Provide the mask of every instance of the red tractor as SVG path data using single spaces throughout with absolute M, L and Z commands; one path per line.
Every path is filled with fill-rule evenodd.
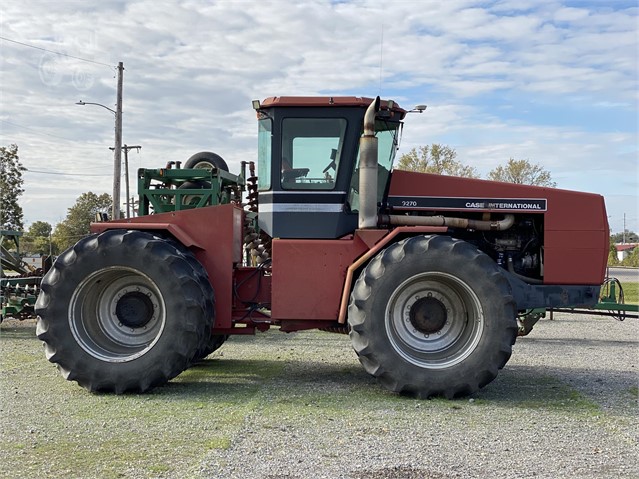
M 392 101 L 354 97 L 277 97 L 254 103 L 259 125 L 257 174 L 247 178 L 248 205 L 242 203 L 243 176 L 231 176 L 221 158 L 211 153 L 208 170 L 183 170 L 207 173 L 218 189 L 210 206 L 189 208 L 181 199 L 172 199 L 173 211 L 163 211 L 156 201 L 155 214 L 93 224 L 93 233 L 62 254 L 43 280 L 36 308 L 39 318 L 36 335 L 45 342 L 47 359 L 57 364 L 63 376 L 92 391 L 141 392 L 165 383 L 220 346 L 232 334 L 253 334 L 275 325 L 285 332 L 314 329 L 348 333 L 363 368 L 391 391 L 420 397 L 468 395 L 491 382 L 509 359 L 518 331 L 518 320 L 534 308 L 591 307 L 596 303 L 605 272 L 609 234 L 603 197 L 595 194 L 395 170 L 391 171 L 406 111 Z M 161 189 L 158 199 L 171 191 L 197 198 L 198 189 Z M 181 171 L 158 170 L 160 178 Z M 208 154 L 199 154 L 198 161 L 206 163 Z

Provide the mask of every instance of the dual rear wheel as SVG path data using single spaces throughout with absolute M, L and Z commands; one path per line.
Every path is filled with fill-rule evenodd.
M 145 232 L 114 230 L 87 237 L 61 255 L 43 280 L 36 306 L 38 316 L 37 335 L 45 344 L 46 357 L 57 365 L 63 376 L 92 391 L 125 392 L 144 392 L 177 376 L 195 360 L 205 356 L 211 345 L 211 329 L 214 318 L 214 301 L 212 288 L 205 270 L 190 252 L 176 243 Z

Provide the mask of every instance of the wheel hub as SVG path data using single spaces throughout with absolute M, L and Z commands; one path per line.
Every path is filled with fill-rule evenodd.
M 445 305 L 437 299 L 432 297 L 426 297 L 418 299 L 410 308 L 409 316 L 412 326 L 418 331 L 425 334 L 431 334 L 435 333 L 443 328 L 447 321 L 447 313 Z
M 408 361 L 422 368 L 437 369 L 447 368 L 464 360 L 474 350 L 482 335 L 484 321 L 482 307 L 477 296 L 466 282 L 453 275 L 443 272 L 428 272 L 417 274 L 408 278 L 395 288 L 389 299 L 386 310 L 386 328 L 392 347 Z
M 147 295 L 137 291 L 125 293 L 117 302 L 115 314 L 122 325 L 132 328 L 139 328 L 144 326 L 152 319 L 154 310 L 152 301 Z
M 103 361 L 110 362 L 125 362 L 134 360 L 149 351 L 162 335 L 166 321 L 166 309 L 160 289 L 149 277 L 132 268 L 115 266 L 101 269 L 86 277 L 76 288 L 71 299 L 69 324 L 78 344 L 89 354 Z

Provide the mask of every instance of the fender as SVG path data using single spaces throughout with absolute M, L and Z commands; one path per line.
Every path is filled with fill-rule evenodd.
M 375 255 L 395 238 L 401 234 L 406 234 L 412 236 L 417 234 L 430 233 L 442 234 L 448 231 L 448 227 L 410 226 L 402 226 L 394 229 L 375 241 L 375 237 L 370 233 L 384 233 L 384 231 L 376 230 L 356 230 L 355 235 L 360 237 L 363 241 L 372 247 L 348 267 L 341 297 L 338 319 L 339 324 L 346 324 L 346 316 L 349 299 L 352 288 L 354 273 L 366 263 Z
M 203 249 L 203 247 L 194 240 L 189 234 L 176 224 L 159 222 L 143 223 L 133 223 L 129 221 L 112 221 L 101 223 L 93 223 L 90 228 L 92 233 L 101 233 L 108 230 L 119 229 L 127 230 L 131 229 L 149 231 L 166 231 L 176 238 L 180 243 L 189 248 Z

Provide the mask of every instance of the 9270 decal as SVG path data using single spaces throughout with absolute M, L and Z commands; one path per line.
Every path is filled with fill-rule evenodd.
M 443 210 L 471 210 L 494 211 L 521 211 L 542 212 L 547 210 L 547 200 L 536 198 L 532 199 L 526 198 L 482 198 L 448 197 L 428 197 L 422 196 L 418 197 L 394 196 L 389 196 L 388 200 L 389 206 L 395 209 L 420 209 Z

